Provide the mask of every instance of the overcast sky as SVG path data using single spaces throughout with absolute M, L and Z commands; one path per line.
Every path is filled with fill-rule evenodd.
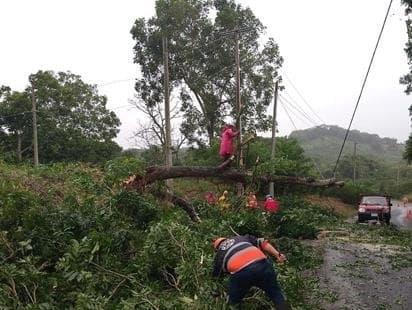
M 138 75 L 138 68 L 133 62 L 133 43 L 130 32 L 135 19 L 142 16 L 149 17 L 154 14 L 154 0 L 124 0 L 120 1 L 98 0 L 1 0 L 0 19 L 0 85 L 7 85 L 16 90 L 22 90 L 28 83 L 28 75 L 39 70 L 69 71 L 81 75 L 86 82 L 100 85 L 99 92 L 108 96 L 108 107 L 116 112 L 122 123 L 121 130 L 117 140 L 124 148 L 133 146 L 132 136 L 140 116 L 137 111 L 128 107 L 128 99 L 133 97 L 134 78 Z M 347 127 L 384 17 L 389 0 L 296 0 L 240 0 L 242 4 L 250 7 L 267 28 L 267 36 L 274 37 L 285 60 L 282 73 L 286 75 L 306 101 L 326 123 Z M 354 123 L 353 128 L 387 137 L 393 137 L 402 142 L 406 140 L 410 131 L 408 111 L 412 98 L 403 94 L 403 86 L 399 84 L 399 77 L 408 71 L 407 59 L 403 50 L 407 38 L 403 12 L 399 0 L 395 0 Z M 288 101 L 301 106 L 317 124 L 321 123 L 303 101 L 287 79 L 285 79 L 287 94 L 282 95 Z M 278 118 L 280 135 L 288 135 L 294 128 L 281 104 Z M 305 120 L 286 102 L 286 106 L 298 130 L 310 127 L 314 124 Z

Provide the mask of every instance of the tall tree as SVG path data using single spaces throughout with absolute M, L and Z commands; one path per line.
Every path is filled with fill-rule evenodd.
M 236 114 L 235 91 L 235 63 L 233 30 L 239 29 L 243 30 L 240 37 L 240 64 L 242 71 L 241 79 L 242 91 L 241 96 L 243 104 L 242 116 L 246 130 L 267 130 L 270 125 L 270 120 L 265 111 L 273 96 L 273 81 L 282 62 L 277 44 L 270 38 L 262 47 L 260 43 L 265 28 L 249 8 L 245 8 L 231 0 L 208 1 L 204 0 L 157 0 L 156 5 L 156 15 L 148 20 L 141 18 L 136 20 L 131 32 L 136 43 L 134 49 L 136 63 L 140 65 L 142 75 L 136 84 L 136 91 L 147 105 L 155 105 L 163 99 L 162 84 L 163 74 L 162 70 L 161 43 L 162 33 L 167 30 L 169 42 L 171 84 L 180 95 L 182 103 L 183 121 L 181 129 L 190 142 L 207 143 L 211 145 L 213 139 L 228 116 L 235 118 Z
M 106 105 L 107 100 L 105 96 L 99 95 L 95 86 L 84 83 L 79 76 L 68 72 L 39 71 L 29 77 L 33 82 L 38 114 L 38 130 L 40 161 L 44 163 L 59 161 L 83 161 L 98 162 L 109 158 L 118 153 L 121 149 L 113 140 L 117 135 L 120 122 L 115 113 L 107 110 Z M 21 134 L 24 138 L 23 142 L 26 147 L 31 144 L 31 136 L 32 130 L 31 113 L 21 113 L 30 111 L 30 95 L 32 90 L 30 85 L 22 92 L 10 92 L 0 97 L 0 111 L 8 111 L 7 114 L 16 116 L 3 119 L 3 124 L 9 135 Z
M 405 49 L 408 59 L 409 69 L 409 73 L 405 74 L 400 80 L 400 83 L 406 85 L 405 93 L 409 95 L 412 91 L 412 22 L 411 18 L 412 12 L 412 0 L 402 0 L 402 3 L 406 6 L 405 13 L 407 17 L 406 23 L 408 39 Z M 412 161 L 412 131 L 406 144 L 406 147 L 404 157 L 410 164 Z M 409 108 L 409 114 L 411 117 L 411 123 L 412 121 L 412 104 Z
M 5 131 L 5 138 L 8 136 L 9 148 L 14 148 L 15 158 L 19 163 L 22 159 L 22 152 L 31 147 L 31 138 L 27 129 L 31 121 L 32 114 L 31 113 L 31 103 L 29 95 L 25 92 L 12 91 L 9 87 L 3 87 L 0 96 L 0 115 L 3 115 L 0 119 L 0 125 Z M 22 148 L 23 144 L 27 146 L 24 150 Z

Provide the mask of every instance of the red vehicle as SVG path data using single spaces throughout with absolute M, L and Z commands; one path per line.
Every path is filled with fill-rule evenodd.
M 390 224 L 392 202 L 391 204 L 391 197 L 387 195 L 379 195 L 373 194 L 375 195 L 362 195 L 358 207 L 358 221 L 359 223 L 374 219 L 385 222 L 386 224 Z

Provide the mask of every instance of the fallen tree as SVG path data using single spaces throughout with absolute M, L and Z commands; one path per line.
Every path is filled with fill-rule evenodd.
M 180 166 L 174 166 L 170 167 L 162 166 L 152 166 L 147 168 L 144 175 L 132 175 L 124 183 L 127 188 L 140 191 L 144 190 L 146 186 L 154 182 L 170 179 L 181 178 L 215 178 L 230 182 L 233 182 L 247 184 L 253 182 L 261 182 L 265 183 L 272 182 L 276 184 L 303 185 L 302 186 L 315 188 L 330 187 L 336 186 L 339 187 L 344 185 L 344 183 L 333 178 L 320 180 L 317 180 L 311 177 L 306 177 L 284 176 L 267 174 L 254 176 L 252 172 L 228 168 L 224 169 L 220 167 Z

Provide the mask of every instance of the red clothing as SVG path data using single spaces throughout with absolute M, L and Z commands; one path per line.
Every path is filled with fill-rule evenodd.
M 279 209 L 280 204 L 279 203 L 276 199 L 271 198 L 267 198 L 265 202 L 264 207 L 265 211 L 269 212 L 270 213 L 276 213 Z
M 233 131 L 234 130 L 230 127 L 225 127 L 222 133 L 221 138 L 220 150 L 219 152 L 220 156 L 225 157 L 232 155 L 233 155 L 233 138 L 237 136 L 240 133 Z
M 207 192 L 205 195 L 205 198 L 208 204 L 212 204 L 212 205 L 217 203 L 217 198 L 215 194 L 211 192 Z

